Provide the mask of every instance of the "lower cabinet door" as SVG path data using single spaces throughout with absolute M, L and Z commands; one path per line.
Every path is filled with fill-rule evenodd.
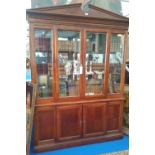
M 55 121 L 55 107 L 38 107 L 37 109 L 36 107 L 35 114 L 34 126 L 34 130 L 35 138 L 34 136 L 35 141 L 35 145 L 37 145 L 43 143 L 50 142 L 48 141 L 52 142 L 54 141 L 56 136 L 55 131 L 55 126 L 56 128 Z
M 112 103 L 108 103 L 107 108 L 107 130 L 110 131 L 116 130 L 120 130 L 122 126 L 122 107 L 123 109 L 122 104 L 123 103 L 119 102 L 114 103 L 116 102 Z
M 83 105 L 83 126 L 84 137 L 91 136 L 103 135 L 105 133 L 106 129 L 106 103 L 92 103 L 94 104 L 89 104 Z
M 80 138 L 82 134 L 82 105 L 68 105 L 66 106 L 61 106 L 57 107 L 57 137 L 60 142 L 60 140 L 64 140 Z

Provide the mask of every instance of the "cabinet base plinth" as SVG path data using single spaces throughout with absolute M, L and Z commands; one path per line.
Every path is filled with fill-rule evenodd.
M 83 138 L 72 140 L 57 142 L 50 143 L 37 145 L 38 146 L 34 146 L 34 151 L 36 152 L 47 151 L 57 149 L 68 147 L 75 146 L 83 145 L 85 144 L 99 142 L 107 141 L 121 138 L 123 137 L 123 133 L 121 132 L 117 132 L 113 133 L 114 132 L 106 134 L 103 136 L 91 137 Z

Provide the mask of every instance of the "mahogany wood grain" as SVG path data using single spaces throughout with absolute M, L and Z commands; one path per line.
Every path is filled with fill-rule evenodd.
M 108 88 L 108 77 L 109 73 L 108 75 L 109 71 L 109 64 L 110 50 L 110 45 L 111 33 L 109 30 L 107 33 L 106 43 L 106 47 L 105 60 L 105 65 L 104 69 L 105 67 L 104 72 L 104 92 L 105 96 L 107 96 Z
M 54 64 L 55 68 L 55 101 L 57 101 L 59 96 L 59 82 L 58 78 L 59 80 L 58 71 L 58 66 L 59 68 L 58 63 L 58 31 L 57 27 L 54 27 L 54 37 L 55 35 L 54 39 L 54 43 L 55 51 L 54 49 L 55 55 L 54 53 L 55 57 L 54 56 L 55 60 L 55 66 Z
M 68 106 L 58 106 L 57 109 L 57 139 L 60 140 L 64 140 L 80 138 L 82 135 L 82 106 L 80 105 L 72 105 Z
M 83 50 L 82 48 L 83 54 L 83 59 L 82 57 L 83 61 L 83 65 L 82 63 L 83 67 L 83 85 L 82 83 L 83 87 L 83 98 L 85 98 L 86 84 L 86 76 L 85 78 L 86 74 L 86 65 L 85 67 L 86 63 L 86 46 L 87 48 L 86 39 L 87 39 L 86 34 L 86 29 L 83 29 Z
M 53 62 L 53 79 L 54 93 L 53 91 L 54 95 L 54 101 L 58 100 L 57 99 L 58 94 L 56 93 L 58 92 L 57 89 L 57 71 L 56 66 L 57 68 L 56 61 L 57 61 L 56 56 L 57 56 L 56 53 L 56 49 L 57 51 L 56 47 L 57 33 L 56 35 L 57 30 L 55 26 L 51 27 L 53 28 L 53 43 L 52 41 L 53 48 L 52 46 L 53 50 L 53 58 L 52 56 L 53 60 L 52 58 Z
M 50 140 L 54 141 L 56 137 L 55 134 L 56 136 L 56 128 L 55 119 L 56 121 L 55 107 L 49 106 L 51 107 L 40 107 L 36 108 L 35 113 L 35 124 L 34 128 L 35 138 L 35 145 L 36 145 L 41 142 L 49 140 L 52 141 Z
M 108 132 L 114 130 L 119 130 L 121 129 L 122 119 L 121 120 L 122 114 L 122 104 L 119 102 L 112 102 L 108 104 L 107 109 L 107 130 Z
M 82 72 L 83 72 L 80 76 L 81 81 L 80 86 L 80 97 L 82 100 L 85 96 L 85 30 L 81 30 L 81 56 L 80 60 L 81 58 Z
M 96 103 L 92 104 L 87 104 L 83 105 L 83 131 L 84 137 L 91 136 L 104 135 L 104 134 L 106 130 L 106 103 Z

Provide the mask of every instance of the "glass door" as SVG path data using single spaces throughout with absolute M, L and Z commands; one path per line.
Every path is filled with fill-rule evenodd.
M 38 96 L 42 98 L 52 97 L 53 95 L 53 88 L 52 83 L 53 79 L 52 68 L 53 70 L 52 63 L 52 49 L 51 45 L 52 41 L 52 32 L 51 30 L 41 29 L 35 29 L 34 33 L 35 39 L 35 54 L 36 60 L 37 78 L 38 92 Z
M 111 34 L 110 51 L 109 68 L 109 80 L 108 85 L 109 83 L 108 89 L 108 93 L 109 95 L 113 94 L 117 94 L 120 93 L 120 88 L 121 78 L 123 59 L 124 42 L 124 34 L 117 34 L 113 33 Z
M 59 95 L 60 97 L 71 96 L 80 96 L 80 74 L 81 58 L 80 54 L 81 50 L 80 32 L 76 31 L 62 30 L 58 30 L 58 69 L 59 87 Z
M 100 95 L 104 95 L 104 67 L 105 59 L 106 41 L 106 33 L 102 32 L 87 32 L 86 35 L 86 53 L 85 58 L 86 56 L 85 69 L 85 95 L 88 96 Z

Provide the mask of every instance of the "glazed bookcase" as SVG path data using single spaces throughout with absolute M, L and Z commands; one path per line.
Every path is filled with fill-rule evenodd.
M 37 97 L 35 107 L 34 130 L 34 151 L 40 151 L 49 150 L 84 144 L 121 138 L 123 134 L 122 131 L 122 113 L 124 100 L 123 95 L 125 73 L 126 53 L 128 41 L 128 31 L 129 19 L 127 18 L 97 7 L 90 5 L 89 8 L 88 15 L 81 11 L 81 4 L 73 4 L 71 5 L 39 8 L 27 10 L 27 17 L 30 27 L 30 52 L 31 60 L 32 82 L 37 84 Z

